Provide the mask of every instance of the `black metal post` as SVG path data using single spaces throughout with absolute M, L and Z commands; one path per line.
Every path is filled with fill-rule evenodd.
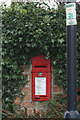
M 76 105 L 77 101 L 77 97 L 76 86 L 76 26 L 72 25 L 70 26 L 68 26 L 67 29 L 67 70 L 68 82 L 67 80 L 68 84 L 67 82 L 68 96 L 68 111 L 72 110 L 76 110 L 77 108 L 77 103 Z
M 69 119 L 74 120 L 79 120 L 79 113 L 77 111 L 77 95 L 76 80 L 76 25 L 69 25 L 71 26 L 67 26 L 67 111 L 64 116 L 64 120 L 65 119 L 71 120 Z

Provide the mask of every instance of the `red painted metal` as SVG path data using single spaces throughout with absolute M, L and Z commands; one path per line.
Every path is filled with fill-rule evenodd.
M 49 101 L 51 98 L 51 60 L 49 59 L 45 59 L 47 58 L 43 55 L 38 55 L 40 56 L 36 56 L 31 59 L 32 61 L 32 100 L 35 101 Z M 41 79 L 42 78 L 46 78 L 46 94 L 44 95 L 35 95 L 35 79 L 36 77 Z

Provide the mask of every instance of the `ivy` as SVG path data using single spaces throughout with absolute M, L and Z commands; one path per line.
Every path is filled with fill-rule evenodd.
M 66 15 L 64 5 L 59 5 L 58 10 L 48 8 L 47 10 L 41 8 L 39 3 L 32 3 L 34 2 L 28 3 L 13 3 L 9 8 L 5 7 L 3 10 L 2 15 L 3 13 L 2 20 L 2 25 L 3 23 L 2 30 L 2 44 L 3 42 L 2 49 L 2 63 L 3 71 L 2 69 L 3 85 L 3 110 L 4 108 L 13 112 L 13 101 L 16 95 L 20 95 L 17 93 L 19 93 L 21 89 L 20 85 L 22 84 L 25 85 L 26 83 L 26 79 L 22 74 L 22 68 L 20 68 L 20 65 L 25 65 L 30 64 L 30 60 L 33 56 L 37 55 L 42 54 L 46 55 L 47 58 L 51 58 L 53 67 L 54 67 L 55 79 L 57 82 L 57 84 L 65 87 L 66 85 Z M 78 80 L 78 86 L 80 86 L 80 62 L 79 64 L 80 58 L 80 53 L 79 55 L 80 49 L 80 12 L 79 14 L 80 5 L 78 5 L 77 9 L 78 14 L 77 15 L 78 26 L 77 27 L 77 51 L 78 49 L 77 56 L 78 60 L 77 58 L 78 77 L 77 82 Z

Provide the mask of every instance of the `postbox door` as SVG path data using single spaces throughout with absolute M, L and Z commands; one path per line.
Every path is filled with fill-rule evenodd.
M 46 73 L 44 72 L 42 73 L 38 72 L 36 73 L 32 73 L 32 100 L 35 101 L 47 101 L 51 99 L 51 73 L 50 72 Z

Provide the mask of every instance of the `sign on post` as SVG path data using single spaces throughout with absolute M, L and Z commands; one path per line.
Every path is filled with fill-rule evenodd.
M 76 15 L 76 4 L 74 3 L 70 3 L 66 4 L 66 24 L 67 26 L 72 25 L 76 25 L 77 24 Z

